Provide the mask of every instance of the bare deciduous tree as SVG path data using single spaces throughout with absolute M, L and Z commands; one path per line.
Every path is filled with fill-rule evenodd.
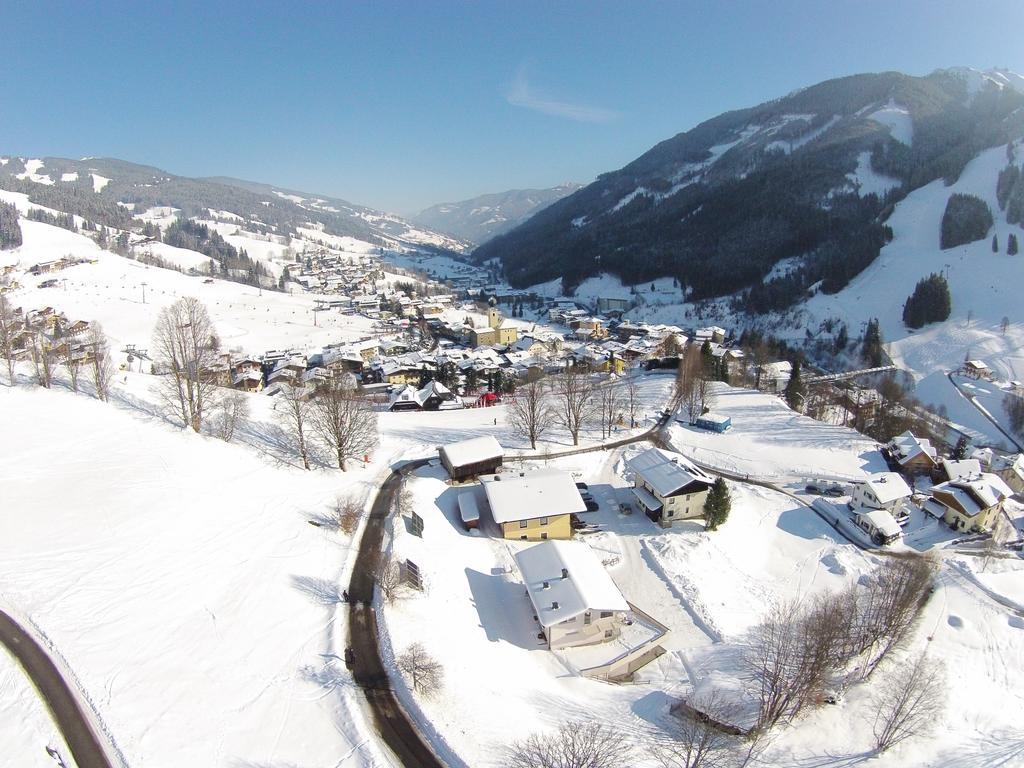
M 621 400 L 618 386 L 610 383 L 609 385 L 599 388 L 596 399 L 596 403 L 602 437 L 605 438 L 611 435 L 615 424 L 621 416 Z
M 219 340 L 205 306 L 195 297 L 184 297 L 160 311 L 153 335 L 156 363 L 165 375 L 161 381 L 161 392 L 168 410 L 196 432 L 201 432 L 204 418 L 213 407 L 218 396 L 218 384 L 213 372 L 219 357 Z
M 940 664 L 922 654 L 916 658 L 894 666 L 888 678 L 882 685 L 873 702 L 876 714 L 874 725 L 875 746 L 878 752 L 882 752 L 912 737 L 923 734 L 936 722 L 944 707 L 944 672 Z
M 90 376 L 97 398 L 103 401 L 108 400 L 111 381 L 115 374 L 115 367 L 109 351 L 109 343 L 101 325 L 93 321 L 90 325 L 89 335 L 85 345 L 89 350 L 91 362 L 90 371 Z
M 310 422 L 314 430 L 334 454 L 341 470 L 346 472 L 346 461 L 371 453 L 378 443 L 377 415 L 369 401 L 359 396 L 357 392 L 343 387 L 340 382 L 332 380 L 320 389 L 311 401 Z
M 281 405 L 276 409 L 277 417 L 283 429 L 293 442 L 306 470 L 310 469 L 307 431 L 309 423 L 310 404 L 309 399 L 309 391 L 303 387 L 287 385 L 283 385 L 276 405 Z
M 37 385 L 46 388 L 50 388 L 52 384 L 55 355 L 55 351 L 48 337 L 41 330 L 37 330 L 31 334 L 29 350 L 33 367 L 34 377 Z
M 908 554 L 904 555 L 890 555 L 877 570 L 860 596 L 861 605 L 857 630 L 862 652 L 872 648 L 876 650 L 866 669 L 867 674 L 871 673 L 888 652 L 902 643 L 915 623 L 922 607 L 931 591 L 937 567 L 936 561 L 924 556 Z
M 376 572 L 376 583 L 384 600 L 389 603 L 399 597 L 403 590 L 401 567 L 398 561 L 390 557 L 381 557 Z
M 801 625 L 799 606 L 794 603 L 780 603 L 771 607 L 762 621 L 753 631 L 744 653 L 743 661 L 748 674 L 753 681 L 759 706 L 757 730 L 766 730 L 786 718 L 792 717 L 802 706 L 806 692 L 800 666 L 803 660 L 801 651 L 800 634 Z
M 640 409 L 640 391 L 639 382 L 636 376 L 632 375 L 628 375 L 625 385 L 625 395 L 627 411 L 630 421 L 630 429 L 637 427 L 637 419 Z
M 14 373 L 15 354 L 14 349 L 14 342 L 17 331 L 14 310 L 5 294 L 0 294 L 0 353 L 3 357 L 6 364 L 9 384 L 13 386 L 15 382 Z
M 663 768 L 725 768 L 736 765 L 741 761 L 738 740 L 726 732 L 721 726 L 731 724 L 739 711 L 735 704 L 726 700 L 717 690 L 711 693 L 695 696 L 675 713 L 680 724 L 671 741 L 654 744 L 650 750 L 652 758 Z
M 555 734 L 535 735 L 515 743 L 506 750 L 504 765 L 508 768 L 620 768 L 634 764 L 635 749 L 625 735 L 600 723 L 575 721 L 563 723 Z
M 546 381 L 537 380 L 526 383 L 517 389 L 515 398 L 510 402 L 508 409 L 509 424 L 516 433 L 530 441 L 531 449 L 536 449 L 536 443 L 549 428 L 555 415 Z
M 416 642 L 410 645 L 396 660 L 398 669 L 408 677 L 415 690 L 429 697 L 439 692 L 443 686 L 444 671 L 442 665 L 428 653 L 421 643 Z
M 689 423 L 693 424 L 709 405 L 713 397 L 710 383 L 707 378 L 704 363 L 699 349 L 695 346 L 690 346 L 680 362 L 676 382 L 676 391 L 673 399 L 677 406 L 682 408 L 686 411 Z
M 73 392 L 78 392 L 79 386 L 79 380 L 83 359 L 80 348 L 79 350 L 69 340 L 65 340 L 63 344 L 59 347 L 59 352 L 60 360 L 63 366 L 68 373 Z
M 349 535 L 355 532 L 362 514 L 362 508 L 360 504 L 351 498 L 339 496 L 335 502 L 334 513 L 338 528 L 343 532 Z
M 231 441 L 238 426 L 249 417 L 249 400 L 243 393 L 235 391 L 217 399 L 211 410 L 212 418 L 207 420 L 214 435 L 227 442 Z
M 594 386 L 588 373 L 575 366 L 570 366 L 555 378 L 554 389 L 556 400 L 556 420 L 568 430 L 573 439 L 573 444 L 578 446 L 580 432 L 592 416 L 594 393 Z

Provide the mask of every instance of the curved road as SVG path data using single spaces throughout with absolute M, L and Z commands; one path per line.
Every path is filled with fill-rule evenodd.
M 405 474 L 427 463 L 428 459 L 419 459 L 394 469 L 380 489 L 374 501 L 358 549 L 348 590 L 350 598 L 349 631 L 349 644 L 354 650 L 353 678 L 364 692 L 373 714 L 374 724 L 386 744 L 405 768 L 444 768 L 444 763 L 437 757 L 404 710 L 391 687 L 386 667 L 381 656 L 375 611 L 371 608 L 384 535 L 394 500 Z
M 71 753 L 78 768 L 115 768 L 108 759 L 102 744 L 90 725 L 71 690 L 55 665 L 42 647 L 16 622 L 6 612 L 0 611 L 0 641 L 20 663 L 47 705 Z

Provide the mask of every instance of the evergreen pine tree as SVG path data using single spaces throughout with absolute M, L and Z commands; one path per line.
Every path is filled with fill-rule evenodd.
M 882 339 L 878 318 L 872 318 L 868 323 L 865 332 L 862 347 L 862 355 L 865 361 L 872 367 L 881 367 L 883 358 Z
M 834 342 L 834 353 L 838 354 L 845 350 L 849 340 L 848 337 L 848 330 L 845 323 L 840 326 Z
M 999 251 L 998 238 L 997 234 L 993 234 L 992 241 L 991 245 L 993 253 L 998 253 Z
M 704 513 L 706 529 L 713 531 L 726 521 L 731 510 L 731 499 L 728 487 L 723 479 L 719 477 L 715 481 L 706 498 L 704 506 Z
M 966 436 L 961 435 L 956 444 L 952 452 L 952 459 L 958 461 L 965 459 L 967 456 L 967 452 L 969 448 L 969 442 Z
M 1012 233 L 1008 235 L 1007 250 L 1007 255 L 1017 255 L 1018 251 L 1018 242 L 1016 234 Z
M 805 390 L 801 377 L 801 364 L 799 359 L 793 360 L 791 375 L 784 391 L 784 396 L 786 401 L 790 408 L 796 411 L 800 411 L 804 400 Z

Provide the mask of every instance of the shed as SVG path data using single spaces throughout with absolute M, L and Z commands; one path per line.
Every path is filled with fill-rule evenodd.
M 479 524 L 480 513 L 476 498 L 475 491 L 469 490 L 458 495 L 458 505 L 460 517 L 463 525 L 467 530 L 477 528 Z
M 731 427 L 731 417 L 709 412 L 697 417 L 694 423 L 694 425 L 700 428 L 720 433 L 724 433 L 727 429 Z
M 496 439 L 490 436 L 482 436 L 444 445 L 438 449 L 441 461 L 453 481 L 461 481 L 481 474 L 494 473 L 502 464 L 504 451 Z
M 899 525 L 888 511 L 881 509 L 866 509 L 859 512 L 856 516 L 857 525 L 869 534 L 875 543 L 881 545 L 889 545 L 901 537 L 902 531 Z

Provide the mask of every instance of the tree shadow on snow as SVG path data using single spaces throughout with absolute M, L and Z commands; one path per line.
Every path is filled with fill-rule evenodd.
M 291 575 L 292 586 L 312 599 L 315 603 L 326 606 L 342 603 L 342 596 L 336 583 L 325 579 L 315 577 Z

